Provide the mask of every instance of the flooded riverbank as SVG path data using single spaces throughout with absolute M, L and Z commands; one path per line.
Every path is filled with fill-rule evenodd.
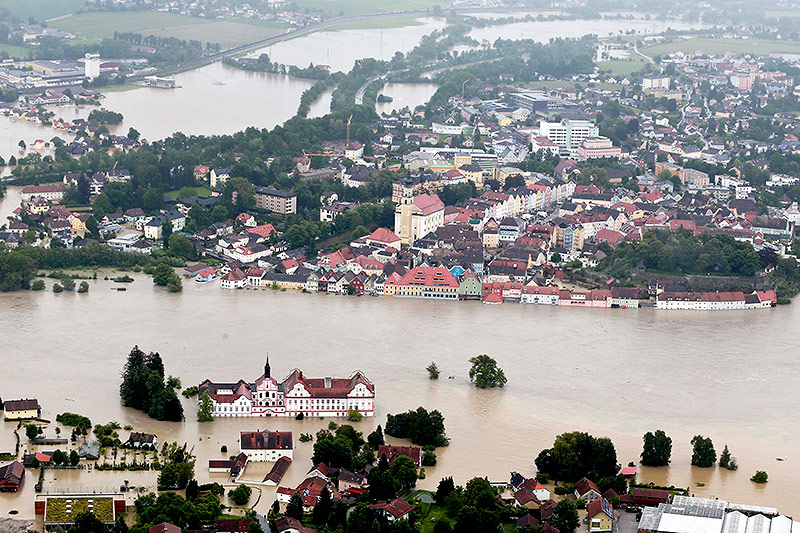
M 439 451 L 439 460 L 419 486 L 434 488 L 443 475 L 454 475 L 459 483 L 477 474 L 504 481 L 511 469 L 532 475 L 534 457 L 562 431 L 583 430 L 613 438 L 621 464 L 638 460 L 643 432 L 663 428 L 674 440 L 671 468 L 642 470 L 641 480 L 687 487 L 695 494 L 776 507 L 788 515 L 800 512 L 794 493 L 799 489 L 796 441 L 800 435 L 800 417 L 791 394 L 800 387 L 800 373 L 794 361 L 799 341 L 787 334 L 800 317 L 794 305 L 762 312 L 674 313 L 653 310 L 577 309 L 566 311 L 548 306 L 492 306 L 384 298 L 358 298 L 270 291 L 221 291 L 217 285 L 184 284 L 184 293 L 175 295 L 154 287 L 148 277 L 140 275 L 124 294 L 110 290 L 111 282 L 93 281 L 88 295 L 19 292 L 0 295 L 0 320 L 4 326 L 5 370 L 0 380 L 4 398 L 38 396 L 47 419 L 67 410 L 84 414 L 98 424 L 111 420 L 158 434 L 159 440 L 188 442 L 198 456 L 197 478 L 208 481 L 207 459 L 219 458 L 222 443 L 235 452 L 238 431 L 272 428 L 311 433 L 327 425 L 328 420 L 232 419 L 197 424 L 193 400 L 183 400 L 188 420 L 181 424 L 159 423 L 119 404 L 119 372 L 132 345 L 161 352 L 168 373 L 179 376 L 186 387 L 208 378 L 222 381 L 257 378 L 268 353 L 276 375 L 282 377 L 297 366 L 310 375 L 347 375 L 358 367 L 376 384 L 376 418 L 355 424 L 365 435 L 392 413 L 421 406 L 442 411 L 452 445 Z M 726 443 L 739 461 L 739 472 L 690 468 L 690 438 L 697 433 L 712 437 L 719 452 Z M 477 390 L 468 383 L 468 357 L 485 352 L 496 358 L 510 380 L 502 390 Z M 93 472 L 77 479 L 60 478 L 50 484 L 55 487 L 73 484 L 111 486 L 128 477 L 126 472 Z M 310 466 L 311 444 L 297 443 L 294 462 L 283 484 L 299 483 Z M 13 507 L 28 513 L 30 497 L 0 497 L 0 517 Z M 768 470 L 771 481 L 764 487 L 748 481 L 756 469 Z M 423 367 L 433 360 L 442 368 L 442 379 L 430 381 Z M 275 490 L 266 487 L 259 509 L 267 510 Z M 5 423 L 2 427 L 4 445 L 14 425 Z M 764 338 L 773 338 L 769 352 L 763 349 Z

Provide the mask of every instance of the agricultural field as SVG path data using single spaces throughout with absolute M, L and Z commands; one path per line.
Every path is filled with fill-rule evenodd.
M 800 42 L 795 41 L 752 39 L 717 39 L 702 37 L 695 37 L 687 39 L 676 39 L 672 42 L 640 49 L 641 52 L 651 57 L 680 51 L 686 54 L 701 52 L 705 54 L 723 54 L 727 52 L 738 54 L 747 54 L 747 53 L 764 55 L 774 52 L 782 51 L 791 52 L 800 52 Z
M 82 8 L 86 7 L 87 3 L 83 0 L 3 0 L 2 5 L 3 9 L 12 17 L 27 22 L 30 18 L 39 21 L 43 21 L 70 14 Z
M 332 27 L 331 30 L 346 30 L 369 29 L 385 29 L 401 27 L 418 26 L 422 24 L 418 17 L 413 16 L 406 16 L 386 17 L 349 21 L 343 23 Z
M 226 48 L 270 37 L 285 31 L 288 26 L 282 23 L 263 21 L 246 21 L 233 19 L 213 20 L 170 13 L 154 12 L 93 12 L 64 17 L 50 22 L 49 25 L 75 34 L 80 37 L 96 40 L 113 36 L 114 32 L 134 32 L 150 35 L 208 42 L 216 42 Z
M 427 9 L 437 6 L 446 7 L 450 5 L 450 0 L 406 0 L 402 2 L 391 0 L 372 0 L 368 1 L 360 0 L 296 0 L 296 4 L 302 8 L 316 9 L 321 10 L 330 16 L 345 16 L 414 10 Z

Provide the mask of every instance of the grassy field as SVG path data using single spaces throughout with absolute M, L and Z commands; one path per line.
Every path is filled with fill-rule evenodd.
M 725 39 L 699 38 L 677 39 L 671 43 L 667 43 L 641 49 L 642 53 L 649 56 L 662 55 L 675 52 L 692 53 L 700 51 L 706 54 L 722 54 L 726 52 L 731 52 L 737 54 L 760 54 L 765 55 L 771 52 L 785 51 L 796 52 L 800 51 L 800 42 L 757 39 Z
M 332 16 L 344 16 L 423 9 L 428 9 L 438 5 L 444 7 L 451 4 L 446 0 L 406 0 L 402 2 L 391 0 L 296 0 L 296 4 L 302 8 L 319 9 Z
M 415 16 L 399 16 L 397 17 L 390 17 L 373 19 L 359 20 L 347 22 L 332 27 L 331 30 L 377 29 L 384 29 L 401 27 L 416 26 L 423 25 Z
M 634 58 L 633 60 L 614 60 L 597 62 L 597 66 L 602 70 L 610 70 L 613 75 L 618 76 L 628 76 L 634 72 L 638 72 L 647 65 L 647 61 L 637 55 L 638 59 Z
M 193 195 L 204 198 L 210 197 L 212 192 L 209 188 L 200 186 L 202 187 L 188 187 L 185 189 L 193 189 Z M 180 190 L 171 191 L 165 194 L 173 199 L 178 199 L 179 196 L 182 189 Z M 186 197 L 184 194 L 182 197 Z
M 101 12 L 93 12 L 65 17 L 51 22 L 50 25 L 88 39 L 99 39 L 113 36 L 114 32 L 134 32 L 150 35 L 208 42 L 218 42 L 225 48 L 270 37 L 283 32 L 289 26 L 276 22 L 227 19 L 223 20 L 212 20 L 170 13 L 154 12 L 125 12 L 121 13 Z
M 32 18 L 38 21 L 42 21 L 69 14 L 77 10 L 86 6 L 85 0 L 3 0 L 0 4 L 5 11 L 12 17 L 17 18 L 25 22 Z
M 0 52 L 6 52 L 10 58 L 19 59 L 25 59 L 31 57 L 31 50 L 18 46 L 2 44 L 0 47 Z

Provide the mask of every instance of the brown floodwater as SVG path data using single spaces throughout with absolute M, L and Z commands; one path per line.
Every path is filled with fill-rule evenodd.
M 442 411 L 452 445 L 439 451 L 439 462 L 419 485 L 433 489 L 443 475 L 453 475 L 460 484 L 475 475 L 506 481 L 511 470 L 534 474 L 534 457 L 562 431 L 582 430 L 613 438 L 621 464 L 637 460 L 643 432 L 663 428 L 675 441 L 670 468 L 644 469 L 639 479 L 691 488 L 697 495 L 719 497 L 742 503 L 776 506 L 786 514 L 798 514 L 800 413 L 795 396 L 800 387 L 795 329 L 800 313 L 796 305 L 761 311 L 706 312 L 564 308 L 334 296 L 263 290 L 222 291 L 218 286 L 185 282 L 183 294 L 171 294 L 153 286 L 149 278 L 139 274 L 126 292 L 111 291 L 112 281 L 94 280 L 87 295 L 46 292 L 20 292 L 0 295 L 0 394 L 3 398 L 38 397 L 47 419 L 62 411 L 80 412 L 99 424 L 112 420 L 158 434 L 159 440 L 187 442 L 198 456 L 197 478 L 202 482 L 211 479 L 205 468 L 208 458 L 221 458 L 220 445 L 236 453 L 238 431 L 269 428 L 291 430 L 295 436 L 327 426 L 329 420 L 229 419 L 197 424 L 194 401 L 183 400 L 188 419 L 183 423 L 159 423 L 119 404 L 118 385 L 126 354 L 134 344 L 161 353 L 168 373 L 180 377 L 185 387 L 208 378 L 220 381 L 257 378 L 268 354 L 275 375 L 282 376 L 298 366 L 309 375 L 345 375 L 360 368 L 377 386 L 376 417 L 355 424 L 366 435 L 389 414 L 421 406 Z M 153 487 L 153 473 L 103 472 L 47 472 L 46 487 L 61 490 L 116 487 L 126 478 L 133 486 Z M 739 461 L 739 472 L 691 468 L 689 439 L 697 433 L 712 437 L 719 453 L 726 443 Z M 507 387 L 497 390 L 476 390 L 468 381 L 468 358 L 481 352 L 496 358 L 508 377 Z M 32 514 L 33 476 L 28 476 L 23 494 L 0 496 L 0 517 L 17 508 L 23 517 Z M 312 445 L 296 442 L 295 459 L 283 483 L 294 486 L 309 469 Z M 13 423 L 2 423 L 0 450 L 13 449 Z M 758 487 L 748 480 L 756 469 L 769 471 L 769 484 Z M 424 367 L 435 360 L 443 372 L 439 381 L 428 380 Z M 265 511 L 274 498 L 274 489 L 264 488 L 258 508 Z M 265 468 L 248 471 L 247 480 L 261 480 Z

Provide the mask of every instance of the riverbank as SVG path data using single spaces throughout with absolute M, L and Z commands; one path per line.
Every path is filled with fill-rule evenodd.
M 209 379 L 233 381 L 259 373 L 268 352 L 275 376 L 283 377 L 295 366 L 312 375 L 342 375 L 358 367 L 376 384 L 376 417 L 354 424 L 364 434 L 386 421 L 386 415 L 421 406 L 442 411 L 451 445 L 440 450 L 437 466 L 429 469 L 419 487 L 434 489 L 442 476 L 453 475 L 459 484 L 478 474 L 505 481 L 511 469 L 532 476 L 534 458 L 559 433 L 578 429 L 613 438 L 620 464 L 638 460 L 643 432 L 662 428 L 674 439 L 671 467 L 641 469 L 639 481 L 687 487 L 697 495 L 778 507 L 784 514 L 800 514 L 794 495 L 800 487 L 796 454 L 800 418 L 790 391 L 800 388 L 800 371 L 794 363 L 800 340 L 786 334 L 800 319 L 800 312 L 794 306 L 771 313 L 671 313 L 658 310 L 619 311 L 606 309 L 563 313 L 551 306 L 502 307 L 400 299 L 316 297 L 296 292 L 220 291 L 215 287 L 187 282 L 181 295 L 170 294 L 142 274 L 124 292 L 110 291 L 113 281 L 93 280 L 88 295 L 21 292 L 0 295 L 0 319 L 9 326 L 4 336 L 4 352 L 15 357 L 0 381 L 4 397 L 37 396 L 48 419 L 63 411 L 78 412 L 101 424 L 110 420 L 158 435 L 160 441 L 183 441 L 196 448 L 198 481 L 225 479 L 204 470 L 208 459 L 221 459 L 220 445 L 235 449 L 238 431 L 270 428 L 310 434 L 327 426 L 329 420 L 223 419 L 196 425 L 196 400 L 182 400 L 188 421 L 178 424 L 157 422 L 119 404 L 119 372 L 132 345 L 159 351 L 169 372 L 180 377 L 185 387 Z M 690 467 L 691 437 L 699 433 L 712 437 L 719 452 L 726 443 L 739 461 L 739 472 Z M 468 382 L 468 357 L 485 352 L 496 358 L 510 380 L 502 390 L 478 390 Z M 49 486 L 67 488 L 118 485 L 130 472 L 93 472 L 77 478 L 60 471 Z M 312 444 L 297 444 L 294 462 L 282 484 L 295 487 L 309 469 Z M 12 508 L 31 513 L 32 482 L 19 494 L 0 498 L 0 517 Z M 769 471 L 770 481 L 765 487 L 748 481 L 756 469 Z M 438 381 L 429 380 L 425 368 L 433 359 L 443 373 Z M 267 488 L 257 509 L 266 513 L 275 491 Z M 4 422 L 0 449 L 5 447 L 13 425 Z M 763 351 L 763 337 L 778 340 L 768 352 Z M 309 317 L 314 317 L 313 334 L 309 334 Z M 476 466 L 475 457 L 492 458 Z

